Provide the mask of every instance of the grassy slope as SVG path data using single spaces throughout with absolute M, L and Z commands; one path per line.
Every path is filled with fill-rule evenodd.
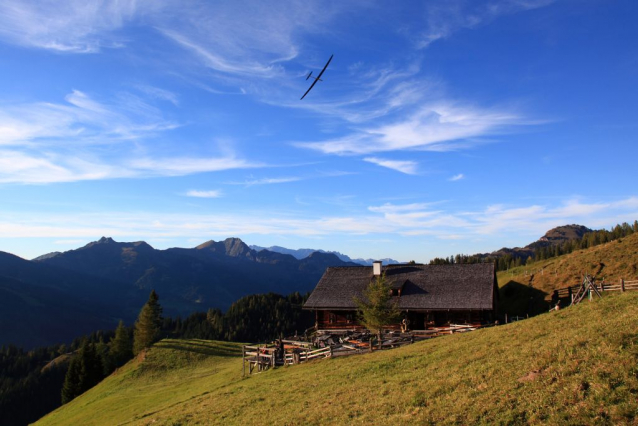
M 239 348 L 236 344 L 199 341 L 163 341 L 150 351 L 145 361 L 134 361 L 90 391 L 44 418 L 37 424 L 153 424 L 157 425 L 202 424 L 336 424 L 352 423 L 383 424 L 443 423 L 452 424 L 633 424 L 638 424 L 638 292 L 628 292 L 500 327 L 439 338 L 390 351 L 313 362 L 263 373 L 242 379 L 240 359 L 228 356 Z
M 604 278 L 606 282 L 618 283 L 620 278 L 627 280 L 638 280 L 638 234 L 634 234 L 628 237 L 584 250 L 579 250 L 569 254 L 547 260 L 536 262 L 529 266 L 523 266 L 497 273 L 504 311 L 512 315 L 525 315 L 529 309 L 531 314 L 546 311 L 547 304 L 542 301 L 550 298 L 554 289 L 581 284 L 584 273 L 592 274 L 599 280 Z M 532 274 L 534 275 L 532 301 L 529 307 L 527 288 Z M 512 290 L 507 291 L 506 285 Z

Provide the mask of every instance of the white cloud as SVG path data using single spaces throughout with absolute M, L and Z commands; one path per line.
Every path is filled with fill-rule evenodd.
M 0 145 L 60 145 L 60 144 L 77 146 L 83 144 L 110 144 L 114 142 L 141 138 L 162 131 L 175 129 L 178 124 L 165 119 L 160 111 L 133 96 L 122 95 L 115 103 L 109 105 L 96 101 L 80 90 L 74 90 L 65 97 L 66 103 L 55 104 L 42 102 L 11 105 L 0 110 Z
M 339 139 L 320 142 L 295 142 L 295 146 L 316 150 L 330 154 L 363 154 L 402 150 L 450 151 L 475 144 L 474 139 L 497 133 L 510 127 L 534 123 L 510 112 L 484 109 L 468 106 L 454 105 L 446 102 L 424 106 L 407 118 L 390 124 L 365 128 L 358 132 Z
M 180 176 L 196 173 L 221 171 L 240 168 L 262 167 L 263 164 L 248 161 L 237 157 L 228 143 L 220 144 L 220 155 L 167 156 L 155 146 L 151 149 L 145 148 L 145 143 L 163 133 L 178 128 L 178 124 L 164 118 L 159 110 L 135 96 L 120 92 L 114 102 L 108 103 L 97 101 L 81 91 L 74 90 L 65 97 L 66 103 L 37 103 L 13 105 L 0 110 L 0 183 L 50 183 L 132 177 L 167 176 Z
M 133 176 L 131 172 L 125 169 L 103 163 L 95 163 L 75 157 L 68 157 L 51 153 L 32 154 L 9 150 L 0 150 L 0 183 L 28 183 L 32 184 L 68 182 L 84 180 L 93 180 L 117 177 L 126 177 Z
M 437 40 L 444 39 L 461 30 L 475 28 L 479 26 L 488 24 L 501 16 L 508 15 L 528 10 L 544 7 L 557 0 L 502 0 L 485 2 L 458 0 L 429 1 L 425 10 L 425 23 L 426 29 L 421 31 L 416 38 L 416 48 L 425 48 Z
M 50 152 L 34 154 L 8 150 L 0 150 L 0 183 L 13 183 L 40 184 L 123 178 L 138 178 L 164 176 L 183 176 L 197 173 L 216 172 L 228 170 L 260 167 L 263 165 L 232 157 L 213 157 L 205 158 L 185 157 L 143 158 L 130 160 L 125 156 L 121 158 L 107 160 L 102 158 L 83 158 L 77 155 L 65 155 Z
M 380 213 L 393 213 L 409 211 L 416 211 L 428 209 L 433 203 L 417 203 L 398 205 L 393 204 L 389 203 L 386 203 L 381 206 L 372 206 L 368 207 L 368 210 L 373 212 Z
M 248 186 L 257 185 L 264 185 L 273 184 L 286 183 L 298 181 L 304 179 L 300 177 L 282 177 L 280 178 L 268 178 L 256 179 L 248 180 L 242 183 L 243 184 Z
M 98 213 L 77 212 L 60 214 L 54 212 L 46 215 L 36 212 L 15 214 L 0 210 L 0 235 L 6 238 L 44 237 L 64 239 L 91 239 L 106 235 L 125 239 L 200 238 L 258 235 L 308 237 L 370 235 L 380 239 L 388 235 L 422 236 L 444 240 L 466 240 L 493 236 L 496 245 L 506 235 L 522 235 L 527 242 L 539 237 L 550 228 L 571 223 L 578 223 L 593 227 L 608 227 L 622 221 L 633 221 L 638 215 L 638 198 L 634 196 L 614 201 L 579 203 L 583 208 L 566 210 L 565 206 L 574 205 L 575 200 L 555 205 L 529 205 L 507 207 L 500 205 L 487 206 L 473 212 L 431 208 L 433 203 L 389 204 L 370 207 L 359 215 L 310 216 L 305 212 L 274 212 L 261 209 L 257 212 L 249 210 L 215 214 L 170 213 L 102 211 Z M 593 210 L 584 207 L 593 206 Z
M 457 181 L 461 180 L 465 178 L 464 174 L 460 173 L 460 174 L 455 175 L 450 178 L 449 180 L 452 181 Z
M 185 195 L 189 197 L 204 198 L 218 198 L 222 196 L 222 192 L 219 190 L 188 190 Z
M 219 157 L 203 158 L 181 157 L 166 157 L 164 158 L 142 158 L 129 161 L 128 165 L 134 170 L 145 176 L 181 176 L 196 173 L 221 171 L 235 169 L 240 169 L 262 167 L 263 164 L 249 162 L 245 160 L 232 157 Z
M 363 160 L 377 165 L 395 170 L 405 174 L 413 175 L 417 173 L 417 168 L 418 164 L 416 162 L 412 161 L 391 160 L 374 157 L 368 157 Z
M 178 95 L 168 90 L 152 86 L 141 84 L 134 86 L 139 90 L 144 93 L 153 98 L 163 100 L 170 102 L 176 106 L 180 105 L 179 104 Z
M 72 53 L 94 53 L 105 47 L 120 47 L 124 39 L 113 33 L 135 17 L 137 2 L 96 1 L 92 2 L 77 0 L 28 2 L 9 0 L 1 0 L 0 5 L 0 37 L 18 45 Z

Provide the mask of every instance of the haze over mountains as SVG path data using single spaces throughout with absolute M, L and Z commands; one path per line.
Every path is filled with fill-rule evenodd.
M 165 316 L 185 316 L 195 311 L 204 311 L 210 308 L 226 309 L 239 298 L 251 294 L 273 292 L 286 295 L 295 292 L 305 293 L 312 290 L 328 266 L 357 266 L 368 263 L 358 258 L 355 262 L 344 260 L 350 257 L 333 252 L 290 250 L 279 247 L 257 250 L 248 246 L 241 239 L 229 238 L 223 241 L 209 241 L 193 248 L 172 248 L 159 251 L 145 242 L 117 242 L 110 238 L 104 237 L 81 248 L 61 253 L 50 253 L 30 261 L 0 251 L 0 345 L 8 343 L 29 347 L 66 341 L 98 329 L 113 329 L 121 318 L 129 325 L 133 322 L 152 288 L 158 292 Z M 552 229 L 540 240 L 523 248 L 501 249 L 494 254 L 512 252 L 523 257 L 537 245 L 560 243 L 565 240 L 581 237 L 589 229 L 576 224 Z M 391 259 L 383 259 L 384 263 L 397 263 Z
M 305 258 L 316 252 L 329 254 L 333 254 L 343 261 L 346 262 L 352 262 L 366 266 L 371 266 L 374 261 L 379 260 L 383 262 L 383 264 L 396 264 L 403 263 L 390 258 L 376 259 L 371 258 L 367 259 L 359 258 L 353 259 L 346 255 L 336 251 L 327 251 L 319 249 L 301 248 L 303 249 L 289 249 L 284 247 L 278 246 L 263 247 L 255 245 L 250 245 L 249 247 L 257 251 L 266 250 L 283 254 L 288 254 L 300 260 Z
M 215 308 L 227 309 L 234 301 L 249 294 L 273 292 L 287 294 L 297 291 L 305 294 L 312 289 L 328 266 L 357 265 L 342 261 L 332 254 L 315 253 L 301 260 L 288 255 L 267 251 L 254 251 L 237 238 L 230 238 L 223 241 L 210 241 L 193 248 L 174 248 L 158 251 L 145 242 L 118 242 L 105 237 L 78 249 L 41 256 L 31 262 L 7 253 L 0 253 L 0 331 L 0 344 L 11 343 L 30 347 L 69 340 L 81 334 L 102 328 L 114 328 L 120 318 L 129 323 L 133 322 L 152 288 L 158 292 L 165 315 L 174 316 Z

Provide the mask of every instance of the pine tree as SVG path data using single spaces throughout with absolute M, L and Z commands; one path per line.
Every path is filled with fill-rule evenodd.
M 95 346 L 96 354 L 100 361 L 102 368 L 103 377 L 108 376 L 115 368 L 112 363 L 109 351 L 109 346 L 104 342 L 102 334 L 101 336 L 100 334 L 98 343 Z
M 162 309 L 158 302 L 158 295 L 152 290 L 148 300 L 142 309 L 135 324 L 133 351 L 135 355 L 150 346 L 159 339 L 160 335 L 162 320 L 161 315 Z
M 67 371 L 61 393 L 61 401 L 63 405 L 72 400 L 81 393 L 79 384 L 80 382 L 80 360 L 78 356 L 74 356 L 71 360 L 69 367 Z
M 69 365 L 61 393 L 62 404 L 67 403 L 99 383 L 104 376 L 102 364 L 96 350 L 95 344 L 91 343 L 85 338 L 79 350 L 73 357 Z
M 359 310 L 360 321 L 362 325 L 372 332 L 377 334 L 378 341 L 381 342 L 381 332 L 384 327 L 397 321 L 400 317 L 400 311 L 395 303 L 392 303 L 392 295 L 391 286 L 386 279 L 385 274 L 382 274 L 369 284 L 363 293 L 364 299 L 355 298 L 354 300 Z
M 120 367 L 133 357 L 133 349 L 130 335 L 128 330 L 124 325 L 123 321 L 120 320 L 114 336 L 109 343 L 110 362 L 111 362 L 114 369 Z
M 80 394 L 88 390 L 100 382 L 103 377 L 103 368 L 101 360 L 97 353 L 95 344 L 86 341 L 80 349 L 79 358 L 80 356 L 80 376 L 79 380 Z
M 220 309 L 214 309 L 210 308 L 207 313 L 207 320 L 210 325 L 211 329 L 213 333 L 213 338 L 218 339 L 222 337 L 224 327 L 223 320 L 223 315 Z

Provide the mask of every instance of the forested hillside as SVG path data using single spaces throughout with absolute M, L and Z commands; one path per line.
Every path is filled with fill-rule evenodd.
M 75 337 L 101 329 L 114 329 L 120 319 L 131 324 L 152 288 L 161 294 L 165 315 L 173 317 L 185 317 L 192 313 L 215 309 L 226 310 L 235 302 L 244 296 L 273 292 L 286 295 L 295 292 L 304 294 L 312 290 L 328 266 L 356 265 L 343 262 L 331 254 L 315 253 L 300 261 L 291 256 L 264 250 L 259 252 L 251 249 L 238 239 L 229 239 L 217 242 L 211 241 L 189 249 L 156 250 L 144 242 L 118 243 L 107 237 L 78 249 L 44 256 L 35 261 L 28 261 L 6 253 L 0 254 L 0 344 L 13 344 L 29 348 L 71 341 Z

